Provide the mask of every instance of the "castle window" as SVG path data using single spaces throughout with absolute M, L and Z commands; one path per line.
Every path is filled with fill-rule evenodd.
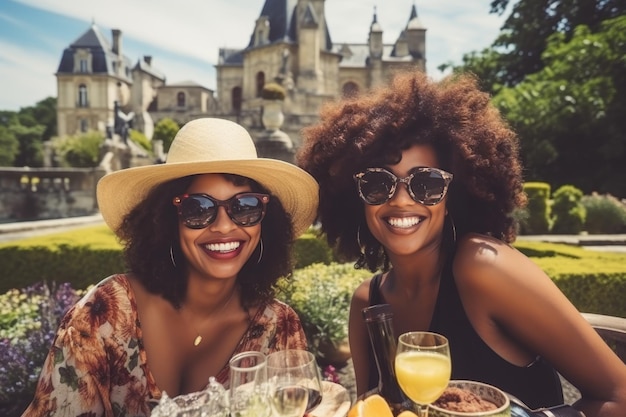
M 87 73 L 88 71 L 88 63 L 86 59 L 80 59 L 79 64 L 79 71 L 82 73 Z
M 87 89 L 86 85 L 82 84 L 80 84 L 78 90 L 78 107 L 88 107 L 88 96 Z
M 84 133 L 85 132 L 87 132 L 89 127 L 88 120 L 86 119 L 80 119 L 79 124 L 80 122 L 80 131 Z
M 263 71 L 257 73 L 256 78 L 256 97 L 260 97 L 261 96 L 261 92 L 265 84 L 265 75 Z
M 231 93 L 232 105 L 232 109 L 234 113 L 238 114 L 241 112 L 242 104 L 242 91 L 241 87 L 236 87 L 234 88 L 233 88 Z
M 186 105 L 186 96 L 184 92 L 181 92 L 177 93 L 177 106 L 180 107 L 185 107 Z
M 357 84 L 353 82 L 348 82 L 343 85 L 342 89 L 342 93 L 343 97 L 347 98 L 354 97 L 359 94 L 359 88 Z

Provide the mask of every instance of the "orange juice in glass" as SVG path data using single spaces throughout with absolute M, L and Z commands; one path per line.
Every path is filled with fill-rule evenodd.
M 395 362 L 396 377 L 402 390 L 412 401 L 418 405 L 419 417 L 428 417 L 428 405 L 435 401 L 444 391 L 447 386 L 451 376 L 451 362 L 448 341 L 444 336 L 430 332 L 409 332 L 401 335 L 398 340 Z

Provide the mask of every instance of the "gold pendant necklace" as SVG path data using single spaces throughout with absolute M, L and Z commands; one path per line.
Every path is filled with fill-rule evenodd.
M 227 307 L 234 295 L 236 291 L 237 290 L 233 289 L 232 293 L 223 305 L 210 314 L 210 316 L 212 316 L 221 312 Z M 196 333 L 196 337 L 194 339 L 193 343 L 194 347 L 197 347 L 202 342 L 203 338 L 196 326 L 195 327 L 192 322 L 192 324 L 191 324 L 194 329 Z

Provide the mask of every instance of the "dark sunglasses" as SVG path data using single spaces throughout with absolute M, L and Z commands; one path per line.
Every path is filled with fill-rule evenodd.
M 178 208 L 178 216 L 185 226 L 192 229 L 201 229 L 205 228 L 215 221 L 220 206 L 224 207 L 230 219 L 239 226 L 248 227 L 256 225 L 263 219 L 270 196 L 266 194 L 256 193 L 240 193 L 227 200 L 219 200 L 206 194 L 184 194 L 173 199 L 173 204 Z
M 406 178 L 400 178 L 383 168 L 368 168 L 364 171 L 354 175 L 360 197 L 366 204 L 373 205 L 380 205 L 385 203 L 393 197 L 396 191 L 398 182 L 406 184 L 408 192 L 413 200 L 424 205 L 436 205 L 444 199 L 449 185 L 453 178 L 453 174 L 440 169 L 428 167 L 416 167 Z

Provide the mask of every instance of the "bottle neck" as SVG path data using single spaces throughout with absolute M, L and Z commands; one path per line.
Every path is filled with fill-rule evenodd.
M 394 365 L 396 350 L 396 341 L 393 329 L 393 316 L 389 305 L 386 304 L 382 305 L 376 305 L 363 309 L 363 315 L 368 331 L 372 350 L 378 371 L 379 378 L 378 387 L 378 391 L 382 397 L 386 399 L 389 404 L 392 408 L 399 408 L 403 405 L 408 403 L 408 400 L 400 388 L 397 382 Z

